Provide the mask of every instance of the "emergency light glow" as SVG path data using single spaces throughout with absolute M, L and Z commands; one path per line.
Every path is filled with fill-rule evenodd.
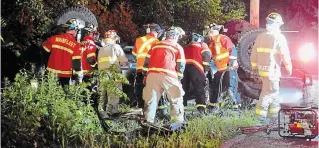
M 299 56 L 301 61 L 304 62 L 308 62 L 315 58 L 316 53 L 313 43 L 307 43 L 303 45 L 299 50 Z

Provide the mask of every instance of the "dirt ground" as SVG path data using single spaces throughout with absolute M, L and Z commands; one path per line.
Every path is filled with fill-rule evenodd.
M 284 138 L 280 137 L 277 131 L 272 132 L 269 136 L 263 131 L 261 131 L 256 133 L 247 135 L 245 134 L 240 134 L 235 137 L 232 139 L 225 142 L 220 148 L 318 148 L 318 144 L 319 138 L 318 136 L 314 139 L 311 141 L 306 141 L 306 139 L 294 138 Z M 313 81 L 313 86 L 309 87 L 308 88 L 307 90 L 309 94 L 309 105 L 319 106 L 318 105 L 318 80 Z

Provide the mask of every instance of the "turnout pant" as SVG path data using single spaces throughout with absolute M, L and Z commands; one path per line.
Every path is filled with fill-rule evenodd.
M 267 116 L 267 115 L 272 118 L 276 118 L 279 110 L 280 110 L 280 106 L 279 89 L 279 79 L 276 79 L 272 80 L 267 77 L 260 77 L 262 81 L 262 90 L 260 95 L 259 100 L 256 106 L 256 114 L 265 119 Z
M 190 87 L 192 85 L 195 95 L 196 107 L 201 107 L 199 106 L 206 107 L 206 102 L 207 98 L 205 93 L 207 92 L 205 91 L 206 85 L 206 78 L 204 74 L 202 74 L 200 70 L 195 66 L 191 64 L 187 64 L 185 68 L 185 70 L 183 74 L 184 76 L 182 80 L 182 83 L 183 89 L 185 92 L 185 94 L 183 98 L 184 102 L 184 106 L 187 106 L 187 100 L 189 100 L 191 96 Z
M 154 123 L 154 120 L 158 103 L 161 97 L 163 92 L 165 92 L 167 96 L 170 103 L 171 115 L 171 120 L 174 121 L 179 122 L 183 122 L 184 120 L 184 111 L 183 100 L 184 92 L 181 85 L 180 81 L 176 78 L 171 77 L 164 73 L 149 73 L 147 77 L 145 89 L 144 87 L 143 92 L 143 98 L 145 102 L 144 107 L 144 115 L 146 120 L 151 123 Z
M 143 83 L 144 75 L 143 76 L 142 72 L 137 72 L 136 75 L 135 81 L 134 86 L 135 84 L 134 90 L 136 97 L 136 103 L 133 103 L 134 105 L 137 104 L 137 105 L 139 108 L 143 108 L 144 106 L 143 94 L 143 90 L 145 86 Z M 161 109 L 165 108 L 165 104 L 164 99 L 161 95 L 161 98 L 158 105 L 160 106 L 157 108 Z

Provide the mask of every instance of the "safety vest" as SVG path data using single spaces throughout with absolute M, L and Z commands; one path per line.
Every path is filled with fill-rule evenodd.
M 95 65 L 97 64 L 91 65 L 87 62 L 89 58 L 94 58 L 94 61 L 96 61 L 96 47 L 93 38 L 89 37 L 90 36 L 85 36 L 80 44 L 81 44 L 81 51 L 82 59 L 81 57 L 82 70 L 84 74 L 85 75 L 90 76 L 93 69 L 91 68 L 97 66 Z
M 186 64 L 190 64 L 194 65 L 204 76 L 204 69 L 203 65 L 209 65 L 209 61 L 205 62 L 204 60 L 203 62 L 202 53 L 204 53 L 206 51 L 211 52 L 208 47 L 206 43 L 194 43 L 189 45 L 184 48 L 186 63 Z
M 71 77 L 72 73 L 72 61 L 75 60 L 80 60 L 81 56 L 80 45 L 71 34 L 65 33 L 64 34 L 56 35 L 51 37 L 45 41 L 42 45 L 44 49 L 48 52 L 51 52 L 48 62 L 47 70 L 52 72 L 57 73 L 58 77 Z
M 290 55 L 287 43 L 285 37 L 281 34 L 262 33 L 258 35 L 252 50 L 251 57 L 251 63 L 252 67 L 256 67 L 260 76 L 277 78 L 281 77 L 281 69 L 280 67 L 282 59 L 281 60 L 282 55 L 287 56 L 285 57 L 290 57 Z M 280 45 L 282 46 L 277 46 Z M 282 49 L 279 48 L 281 47 Z
M 99 50 L 98 57 L 98 69 L 102 69 L 105 70 L 109 68 L 112 64 L 114 64 L 119 66 L 120 63 L 123 63 L 127 61 L 125 54 L 120 45 L 113 43 L 107 43 L 106 45 Z
M 221 38 L 224 36 L 222 35 L 217 35 L 215 41 L 213 41 L 210 43 L 210 47 L 212 55 L 212 59 L 214 60 L 217 70 L 220 71 L 226 70 L 229 62 L 230 53 L 227 47 L 224 47 Z
M 170 76 L 177 78 L 178 76 L 181 77 L 183 76 L 182 72 L 176 70 L 176 66 L 178 62 L 185 62 L 184 50 L 183 49 L 179 44 L 170 39 L 166 39 L 168 40 L 161 41 L 155 44 L 148 53 L 146 57 L 150 58 L 147 69 L 146 67 L 143 69 L 149 73 L 155 72 L 158 73 L 164 73 Z
M 142 70 L 144 65 L 145 59 L 146 56 L 148 52 L 151 48 L 154 43 L 158 42 L 158 39 L 155 37 L 149 34 L 147 35 L 136 39 L 135 45 L 132 52 L 136 57 L 136 70 Z

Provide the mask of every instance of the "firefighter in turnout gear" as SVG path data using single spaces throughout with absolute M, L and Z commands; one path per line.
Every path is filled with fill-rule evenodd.
M 190 96 L 190 85 L 192 85 L 194 89 L 195 93 L 196 106 L 198 110 L 202 113 L 204 113 L 206 106 L 206 100 L 208 99 L 205 93 L 206 91 L 205 89 L 207 85 L 206 80 L 206 75 L 209 69 L 209 63 L 211 59 L 211 52 L 209 49 L 207 44 L 203 42 L 204 40 L 203 36 L 200 35 L 196 33 L 192 33 L 191 35 L 190 44 L 185 47 L 184 49 L 186 62 L 185 70 L 183 74 L 184 76 L 182 80 L 183 90 L 185 91 L 184 102 L 184 107 L 188 106 L 187 105 L 187 101 Z
M 278 112 L 280 108 L 279 87 L 279 83 L 281 75 L 281 64 L 282 62 L 290 76 L 292 72 L 292 65 L 291 60 L 290 53 L 285 36 L 281 33 L 280 26 L 284 24 L 281 16 L 277 13 L 272 13 L 267 16 L 266 21 L 267 21 L 266 26 L 267 31 L 258 35 L 252 50 L 251 56 L 250 56 L 253 73 L 258 73 L 262 82 L 262 90 L 260 95 L 259 100 L 256 106 L 256 112 L 260 117 L 260 124 L 262 125 L 266 124 L 266 116 L 271 117 L 270 123 L 276 123 Z
M 47 70 L 49 71 L 57 74 L 59 83 L 64 87 L 64 86 L 69 85 L 72 80 L 71 79 L 73 74 L 77 74 L 79 77 L 83 77 L 83 73 L 81 71 L 81 58 L 80 45 L 75 39 L 75 35 L 76 37 L 78 27 L 78 23 L 76 19 L 71 19 L 61 26 L 66 29 L 66 32 L 61 34 L 55 35 L 44 41 L 42 45 L 43 47 L 46 51 L 51 53 L 48 62 Z
M 90 80 L 88 79 L 92 77 L 92 72 L 94 68 L 97 68 L 97 60 L 96 51 L 97 49 L 94 41 L 96 30 L 96 28 L 91 24 L 89 24 L 84 30 L 87 32 L 81 42 L 81 48 L 82 60 L 81 58 L 82 67 L 84 75 L 83 80 L 84 82 L 88 82 Z
M 167 94 L 168 99 L 170 102 L 171 112 L 171 120 L 175 122 L 184 122 L 184 111 L 183 100 L 184 92 L 180 80 L 182 79 L 185 66 L 185 58 L 183 49 L 177 42 L 180 37 L 186 33 L 179 27 L 172 26 L 166 33 L 166 39 L 157 43 L 153 45 L 151 49 L 149 50 L 145 60 L 144 66 L 145 74 L 147 71 L 146 84 L 143 90 L 143 98 L 145 102 L 144 107 L 144 116 L 146 121 L 153 124 L 158 103 L 163 92 Z
M 138 102 L 133 102 L 134 107 L 137 103 L 139 108 L 143 108 L 144 106 L 144 102 L 142 97 L 143 89 L 145 86 L 143 83 L 144 76 L 142 72 L 143 72 L 143 68 L 145 59 L 148 52 L 155 43 L 159 41 L 158 38 L 162 34 L 162 30 L 160 26 L 157 24 L 147 24 L 147 30 L 146 28 L 147 35 L 140 37 L 136 39 L 135 45 L 132 52 L 135 57 L 136 55 L 136 71 L 135 86 L 134 86 L 136 98 L 137 98 L 136 101 Z
M 99 50 L 98 55 L 98 69 L 101 70 L 105 70 L 107 71 L 110 67 L 112 65 L 116 65 L 114 66 L 118 67 L 118 72 L 120 72 L 120 65 L 127 65 L 128 60 L 123 50 L 119 44 L 116 44 L 116 40 L 117 41 L 119 37 L 115 31 L 116 30 L 110 30 L 106 32 L 104 38 L 105 36 L 104 42 L 105 40 L 104 46 Z M 107 94 L 107 90 L 102 90 L 102 93 L 106 94 L 106 96 L 111 97 L 113 98 L 105 98 L 99 101 L 99 107 L 100 113 L 103 117 L 104 116 L 106 115 L 105 111 L 106 111 L 111 114 L 116 114 L 119 112 L 118 109 L 119 97 L 117 96 L 108 96 Z M 118 87 L 122 87 L 120 83 L 119 82 Z
M 238 92 L 238 79 L 237 70 L 238 66 L 237 59 L 237 52 L 235 47 L 230 38 L 226 36 L 219 33 L 222 26 L 214 24 L 211 24 L 207 35 L 209 39 L 209 47 L 212 53 L 212 61 L 214 66 L 218 71 L 214 74 L 212 73 L 212 69 L 208 75 L 211 95 L 210 96 L 210 101 L 208 104 L 208 108 L 211 110 L 218 108 L 219 106 L 218 100 L 221 94 L 227 91 L 233 101 L 233 108 L 238 109 L 240 105 L 240 95 Z

